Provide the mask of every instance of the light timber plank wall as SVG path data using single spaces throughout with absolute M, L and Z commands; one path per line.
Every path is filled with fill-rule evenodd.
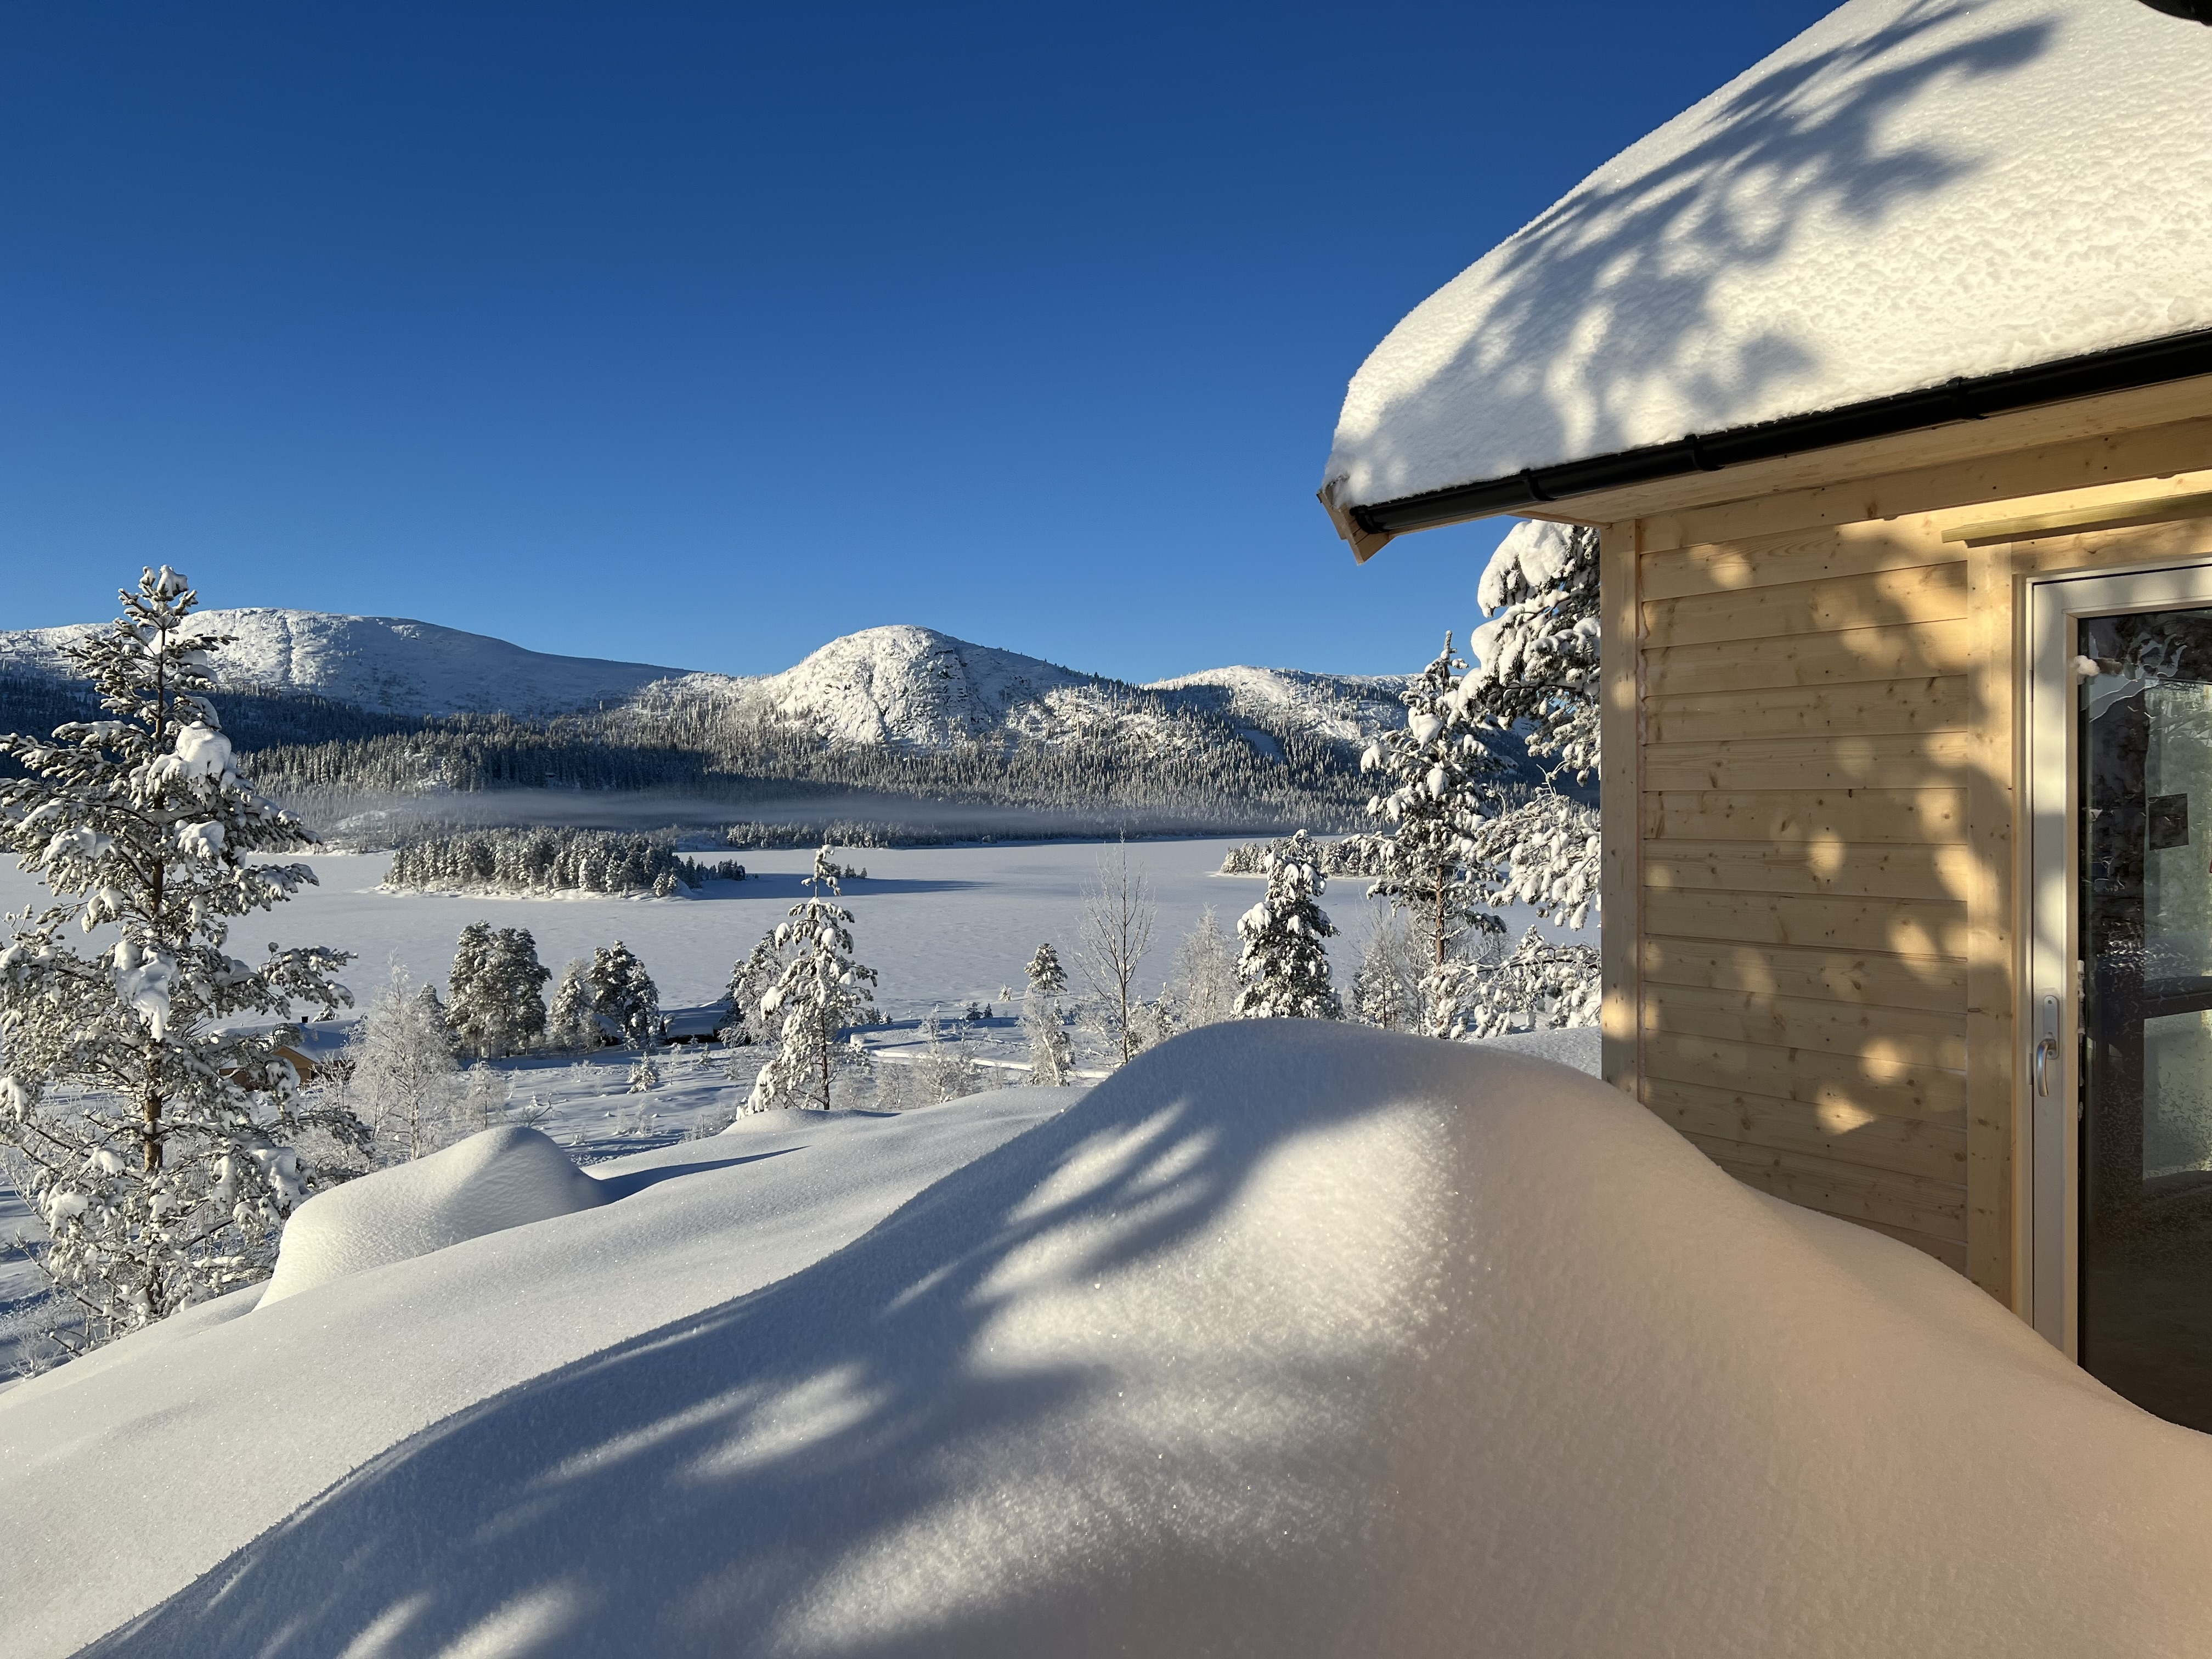
M 1638 586 L 1642 699 L 1640 1016 L 1643 1100 L 1733 1174 L 1767 1191 L 1893 1234 L 1963 1269 L 1966 1263 L 1966 1025 L 1969 637 L 1966 552 L 1925 525 L 1858 524 L 1731 536 L 1657 549 L 1647 525 Z
M 2206 488 L 2212 423 L 2195 420 L 1606 526 L 1607 1073 L 1745 1182 L 1909 1242 L 2017 1305 L 2021 1163 L 2013 999 L 2019 938 L 2018 597 L 2024 572 L 2118 562 L 2170 532 L 2138 531 L 1992 547 L 1943 538 L 1963 523 L 2133 495 Z

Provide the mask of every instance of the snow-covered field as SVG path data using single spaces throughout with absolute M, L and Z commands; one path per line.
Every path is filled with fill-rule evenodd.
M 1958 1276 L 1902 1245 L 1739 1186 L 1659 1121 L 1591 1079 L 1502 1051 L 1307 1021 L 1231 1022 L 1180 1037 L 1089 1091 L 998 1092 L 896 1116 L 787 1119 L 598 1169 L 611 1200 L 320 1283 L 256 1311 L 257 1288 L 208 1305 L 0 1396 L 0 1621 L 9 1654 L 325 1655 L 1187 1655 L 2050 1656 L 2196 1653 L 2212 1620 L 2212 1443 L 2120 1401 Z

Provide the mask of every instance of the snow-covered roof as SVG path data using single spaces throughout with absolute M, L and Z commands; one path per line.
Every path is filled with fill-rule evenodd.
M 1339 508 L 1362 506 L 1825 410 L 2212 327 L 2212 32 L 2124 0 L 1854 0 L 1623 153 L 1412 312 L 1373 352 L 1350 384 L 1325 477 Z

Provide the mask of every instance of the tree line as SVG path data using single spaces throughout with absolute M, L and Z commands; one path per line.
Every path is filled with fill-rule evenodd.
M 708 878 L 743 879 L 744 866 L 726 860 L 706 868 L 678 854 L 673 833 L 632 833 L 549 826 L 526 829 L 495 828 L 449 832 L 419 831 L 403 838 L 393 854 L 385 884 L 397 889 L 538 893 L 576 891 L 621 894 L 649 891 L 661 896 L 702 887 Z

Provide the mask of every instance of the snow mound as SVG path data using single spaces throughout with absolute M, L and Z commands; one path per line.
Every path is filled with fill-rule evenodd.
M 483 1131 L 428 1157 L 378 1171 L 317 1194 L 301 1206 L 285 1227 L 275 1271 L 259 1301 L 263 1309 L 336 1279 L 428 1254 L 470 1239 L 607 1203 L 602 1184 L 582 1173 L 551 1139 L 534 1128 L 508 1124 Z
M 2120 0 L 1851 0 L 1718 91 L 1625 151 L 1403 319 L 1351 381 L 1327 471 L 1340 505 L 1360 505 L 1835 407 L 2212 326 L 2212 154 L 2203 121 L 2212 103 L 2212 32 Z
M 201 631 L 234 636 L 214 660 L 218 684 L 229 688 L 304 693 L 404 717 L 500 712 L 534 719 L 620 700 L 682 671 L 653 665 L 536 653 L 498 639 L 417 621 L 270 608 L 202 611 L 194 618 Z M 55 628 L 0 631 L 0 670 L 56 678 L 72 677 L 61 647 L 106 628 L 105 624 L 75 624 Z
M 1367 1655 L 2018 1656 L 2196 1652 L 2212 1615 L 2212 1443 L 2121 1402 L 1963 1280 L 1907 1247 L 1740 1187 L 1649 1114 L 1576 1071 L 1509 1053 L 1298 1019 L 1204 1028 L 1143 1056 L 1063 1114 L 935 1184 L 854 1245 L 791 1277 L 492 1397 L 392 1448 L 89 1652 L 187 1655 L 482 1651 L 820 1656 Z M 274 1390 L 258 1419 L 268 1444 L 296 1444 L 307 1426 Z M 154 1415 L 132 1428 L 132 1447 L 191 1431 Z M 298 1321 L 287 1352 L 311 1352 L 326 1322 Z M 489 1295 L 465 1310 L 495 1331 L 507 1310 Z M 724 1248 L 744 1260 L 747 1220 L 731 1213 Z M 88 1486 L 81 1502 L 123 1515 L 113 1493 Z

